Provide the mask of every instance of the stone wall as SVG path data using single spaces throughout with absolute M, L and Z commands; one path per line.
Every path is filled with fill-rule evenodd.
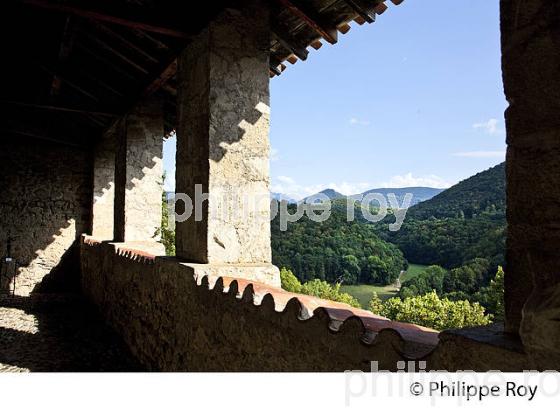
M 114 222 L 115 176 L 116 148 L 117 134 L 122 126 L 121 122 L 117 121 L 104 133 L 96 144 L 94 148 L 93 194 L 92 215 L 92 235 L 98 239 L 112 240 L 114 233 Z
M 84 292 L 99 309 L 107 321 L 123 338 L 133 353 L 147 369 L 169 371 L 319 371 L 370 370 L 372 361 L 377 361 L 379 369 L 398 370 L 399 360 L 420 369 L 418 361 L 425 361 L 426 369 L 473 370 L 480 371 L 494 369 L 517 371 L 529 368 L 527 358 L 516 338 L 504 339 L 503 329 L 495 326 L 488 328 L 441 333 L 414 325 L 395 322 L 343 304 L 291 293 L 260 283 L 226 277 L 207 276 L 197 270 L 197 264 L 182 263 L 171 257 L 156 257 L 136 244 L 98 242 L 85 236 L 82 245 L 82 284 Z
M 178 92 L 177 101 L 178 111 L 176 176 L 177 192 L 188 194 L 201 216 L 176 223 L 176 254 L 190 261 L 213 264 L 227 263 L 250 264 L 271 264 L 269 178 L 269 62 L 268 47 L 270 43 L 269 8 L 263 0 L 251 0 L 238 10 L 227 9 L 213 20 L 200 34 L 196 36 L 178 57 Z M 198 206 L 196 198 L 208 193 L 208 199 Z M 183 201 L 178 201 L 178 212 L 182 213 Z M 279 283 L 279 272 L 273 275 Z
M 79 251 L 78 240 L 80 234 L 89 230 L 91 198 L 91 155 L 80 149 L 37 140 L 5 140 L 0 143 L 0 257 L 5 253 L 8 231 L 13 238 L 12 254 L 22 266 L 16 280 L 16 294 L 27 295 L 34 290 L 47 290 L 54 287 L 60 290 L 79 288 Z
M 536 366 L 548 365 L 560 366 L 560 228 L 560 164 L 558 160 L 560 151 L 560 2 L 553 0 L 529 0 L 523 1 L 501 0 L 502 65 L 505 95 L 510 105 L 506 112 L 507 142 L 507 213 L 508 229 L 505 286 L 507 329 L 512 332 L 519 331 Z
M 162 214 L 163 170 L 162 157 L 164 130 L 162 101 L 156 98 L 152 98 L 139 104 L 117 124 L 115 132 L 116 145 L 115 158 L 114 231 L 113 238 L 122 241 L 136 241 L 159 240 L 157 232 L 161 225 Z

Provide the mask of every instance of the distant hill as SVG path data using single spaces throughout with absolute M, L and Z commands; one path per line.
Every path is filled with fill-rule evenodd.
M 378 193 L 383 195 L 387 198 L 387 194 L 394 194 L 396 197 L 399 204 L 403 204 L 404 196 L 409 193 L 413 195 L 409 206 L 412 206 L 426 200 L 430 199 L 444 191 L 443 189 L 427 187 L 407 187 L 403 188 L 379 188 L 371 189 L 359 194 L 352 195 L 349 197 L 358 201 L 362 199 L 365 196 L 372 193 Z M 324 195 L 331 200 L 338 200 L 347 198 L 346 196 L 332 189 L 326 189 L 318 193 L 307 197 L 302 200 L 303 201 L 313 203 L 319 201 Z
M 407 187 L 403 188 L 377 188 L 366 191 L 360 194 L 352 195 L 351 197 L 358 200 L 371 193 L 378 193 L 386 196 L 391 193 L 395 195 L 399 204 L 402 204 L 405 196 L 408 193 L 412 194 L 412 200 L 409 206 L 411 206 L 430 199 L 444 191 L 443 189 L 428 187 Z
M 333 189 L 326 189 L 322 191 L 313 195 L 307 197 L 302 200 L 304 202 L 313 203 L 318 202 L 326 196 L 327 197 L 331 200 L 346 198 L 346 196 L 338 192 Z

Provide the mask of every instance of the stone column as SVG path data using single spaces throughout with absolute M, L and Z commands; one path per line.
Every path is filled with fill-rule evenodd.
M 118 132 L 115 168 L 114 235 L 114 240 L 118 242 L 147 241 L 154 241 L 159 239 L 155 233 L 161 224 L 162 210 L 163 171 L 162 156 L 164 130 L 163 111 L 163 102 L 154 97 L 140 104 L 117 125 Z
M 176 244 L 177 256 L 199 264 L 206 264 L 205 269 L 227 265 L 214 272 L 218 274 L 243 277 L 279 286 L 279 272 L 271 263 L 269 177 L 269 50 L 270 34 L 269 9 L 264 1 L 248 1 L 239 9 L 227 9 L 193 40 L 178 58 L 178 114 L 176 176 L 176 190 L 191 197 L 194 207 L 193 215 L 185 221 L 176 223 Z M 184 202 L 177 201 L 177 212 L 184 213 Z
M 114 126 L 107 130 L 102 136 L 94 148 L 94 164 L 93 187 L 92 222 L 92 236 L 102 240 L 112 240 L 114 232 L 114 203 L 115 171 L 116 129 Z
M 519 331 L 526 349 L 538 367 L 544 364 L 546 368 L 560 368 L 560 147 L 560 2 L 552 0 L 501 0 L 502 62 L 505 94 L 510 105 L 506 112 L 507 142 L 507 216 L 508 224 L 507 263 L 505 280 L 506 328 L 513 333 Z

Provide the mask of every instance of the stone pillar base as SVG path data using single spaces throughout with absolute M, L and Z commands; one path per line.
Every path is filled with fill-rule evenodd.
M 279 288 L 281 287 L 280 273 L 278 268 L 271 264 L 209 264 L 187 263 L 181 263 L 192 269 L 197 281 L 204 276 L 238 278 L 249 281 L 253 281 Z

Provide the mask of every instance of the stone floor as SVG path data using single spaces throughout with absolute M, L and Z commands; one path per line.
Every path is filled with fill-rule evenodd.
M 0 295 L 0 372 L 16 372 L 85 371 L 89 372 L 102 371 L 138 371 L 142 370 L 119 338 L 101 320 L 94 310 L 78 296 L 70 295 L 39 295 L 27 297 Z

